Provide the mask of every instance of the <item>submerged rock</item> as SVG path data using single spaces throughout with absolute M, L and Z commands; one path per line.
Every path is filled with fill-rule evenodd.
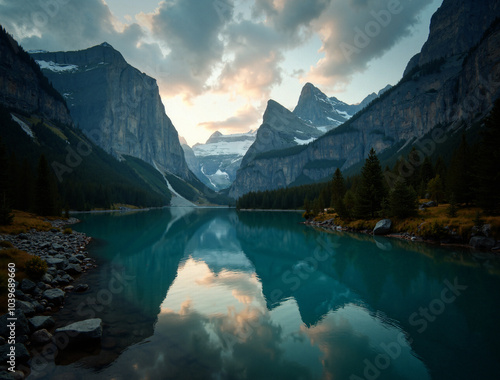
M 102 320 L 99 318 L 95 318 L 93 319 L 89 319 L 82 321 L 73 323 L 64 327 L 56 329 L 55 333 L 56 339 L 62 335 L 66 335 L 71 343 L 77 342 L 93 340 L 100 339 L 102 336 Z

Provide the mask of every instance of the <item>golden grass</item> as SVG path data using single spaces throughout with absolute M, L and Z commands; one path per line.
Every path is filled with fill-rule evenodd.
M 7 310 L 7 279 L 8 281 L 7 273 L 8 263 L 15 263 L 16 271 L 15 281 L 21 281 L 28 276 L 25 271 L 26 262 L 32 258 L 33 256 L 24 251 L 14 248 L 8 248 L 4 249 L 0 249 L 0 314 L 4 314 Z
M 47 231 L 52 228 L 51 224 L 46 220 L 49 219 L 49 220 L 62 219 L 59 217 L 43 217 L 30 213 L 22 211 L 14 210 L 12 211 L 14 216 L 12 225 L 0 226 L 0 233 L 5 234 L 13 234 L 26 233 L 31 229 L 35 229 L 41 231 Z
M 469 239 L 477 212 L 481 212 L 480 208 L 472 207 L 463 207 L 458 209 L 456 217 L 450 218 L 447 214 L 448 203 L 418 211 L 418 216 L 400 220 L 396 219 L 392 219 L 393 223 L 393 231 L 400 233 L 406 232 L 414 234 L 418 236 L 427 237 L 436 232 L 436 230 L 447 228 L 452 231 L 456 232 L 465 239 Z M 369 220 L 362 220 L 346 221 L 342 220 L 334 213 L 324 213 L 315 218 L 315 221 L 321 222 L 333 218 L 338 225 L 359 230 L 369 229 L 373 229 L 380 218 Z M 490 224 L 493 236 L 497 238 L 500 236 L 500 216 L 481 216 L 485 224 Z

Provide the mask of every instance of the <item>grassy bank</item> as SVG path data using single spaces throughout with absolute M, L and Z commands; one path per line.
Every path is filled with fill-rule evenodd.
M 396 233 L 407 233 L 427 239 L 438 238 L 443 238 L 451 233 L 456 234 L 466 241 L 470 239 L 478 212 L 481 213 L 480 208 L 470 207 L 465 207 L 459 208 L 455 217 L 449 217 L 447 214 L 448 204 L 441 204 L 436 207 L 431 207 L 418 211 L 418 215 L 414 217 L 403 219 L 391 219 L 393 223 L 392 231 Z M 381 218 L 369 220 L 342 220 L 333 212 L 326 212 L 318 215 L 314 220 L 320 222 L 335 218 L 335 224 L 340 226 L 357 230 L 372 230 Z M 492 236 L 497 239 L 500 239 L 500 216 L 481 216 L 482 224 L 490 224 Z

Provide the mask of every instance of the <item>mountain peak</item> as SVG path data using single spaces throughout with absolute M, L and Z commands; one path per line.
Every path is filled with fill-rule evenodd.
M 113 48 L 114 49 L 109 43 L 105 42 L 103 42 L 103 43 L 98 46 L 109 48 Z

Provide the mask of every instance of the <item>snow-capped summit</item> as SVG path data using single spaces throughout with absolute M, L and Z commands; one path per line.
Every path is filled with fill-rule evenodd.
M 203 182 L 207 185 L 216 190 L 220 190 L 229 187 L 234 180 L 237 171 L 240 166 L 243 157 L 256 138 L 256 132 L 252 131 L 245 133 L 233 134 L 225 135 L 216 130 L 208 139 L 205 144 L 195 144 L 191 149 L 185 144 L 182 145 L 186 156 L 190 168 L 199 178 Z

